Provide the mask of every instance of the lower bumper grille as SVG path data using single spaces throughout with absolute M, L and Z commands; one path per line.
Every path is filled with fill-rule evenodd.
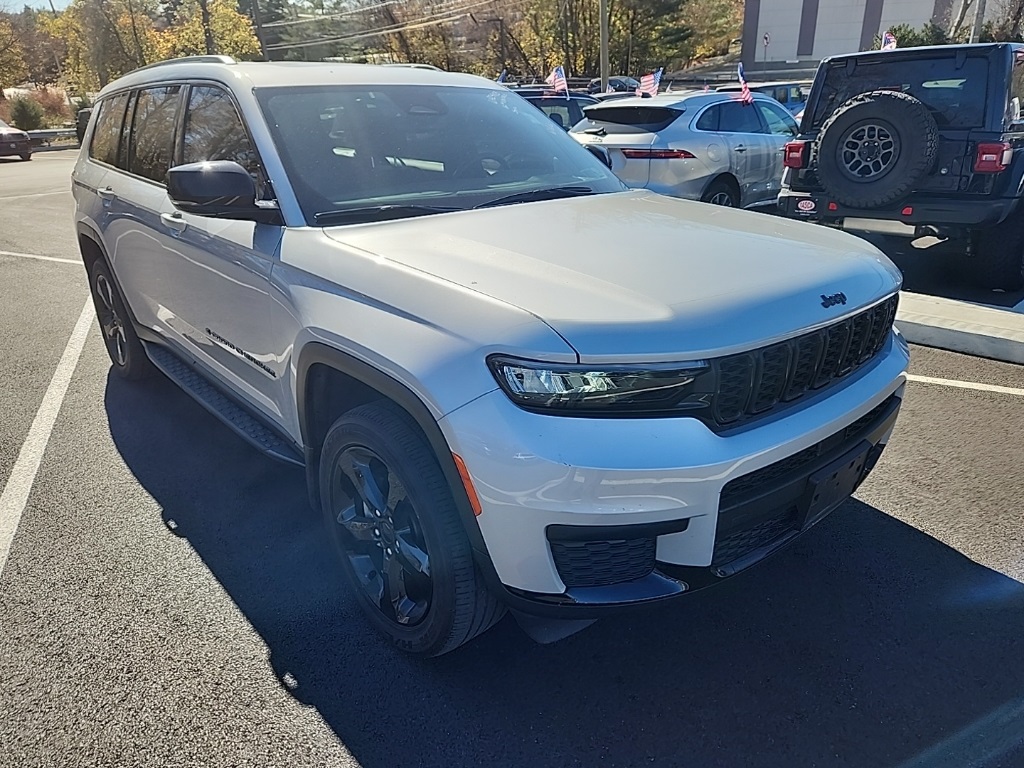
M 639 579 L 651 573 L 655 567 L 656 537 L 645 538 L 580 541 L 550 541 L 552 554 L 560 577 L 568 588 L 603 586 Z
M 735 561 L 756 550 L 768 545 L 787 534 L 796 530 L 798 518 L 798 509 L 793 506 L 772 517 L 755 523 L 748 527 L 739 529 L 716 538 L 712 566 L 718 566 Z
M 882 427 L 890 422 L 898 405 L 897 398 L 893 395 L 843 429 L 815 444 L 779 461 L 730 481 L 722 489 L 712 566 L 719 566 L 735 561 L 800 529 L 802 517 L 798 503 L 807 484 L 807 477 L 818 467 L 870 436 L 877 435 L 871 442 L 877 442 Z

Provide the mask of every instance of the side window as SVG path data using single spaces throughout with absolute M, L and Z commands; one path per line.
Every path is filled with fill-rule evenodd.
M 785 110 L 773 104 L 766 102 L 759 102 L 755 105 L 760 109 L 761 113 L 764 118 L 770 133 L 783 136 L 794 136 L 798 133 L 795 121 Z
M 788 101 L 788 88 L 784 87 L 776 88 L 773 94 L 770 94 L 779 102 L 785 105 Z
M 1014 126 L 1016 130 L 1020 130 L 1022 121 L 1024 121 L 1024 62 L 1015 57 L 1015 63 L 1012 72 L 1010 95 L 1006 119 L 1007 124 Z
M 113 165 L 117 164 L 119 142 L 122 132 L 122 128 L 128 96 L 127 94 L 120 94 L 103 100 L 100 106 L 100 113 L 92 137 L 89 148 L 89 156 L 97 161 Z
M 176 85 L 143 89 L 138 92 L 132 121 L 132 134 L 128 170 L 132 173 L 163 184 L 173 155 L 175 125 L 181 87 Z
M 716 105 L 709 108 L 700 116 L 695 126 L 697 130 L 714 132 L 719 130 L 719 124 L 720 106 Z
M 738 101 L 731 101 L 719 105 L 721 112 L 719 126 L 719 131 L 732 133 L 761 134 L 765 133 L 757 114 L 756 105 L 746 105 Z
M 257 179 L 259 174 L 259 161 L 241 120 L 229 95 L 220 88 L 209 86 L 192 86 L 185 121 L 183 144 L 183 163 L 189 163 L 213 160 L 228 160 L 238 162 Z
M 788 89 L 789 93 L 788 98 L 788 104 L 801 104 L 805 102 L 803 92 L 800 86 L 790 86 Z

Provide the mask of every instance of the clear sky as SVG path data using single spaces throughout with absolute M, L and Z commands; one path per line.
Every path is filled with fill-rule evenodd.
M 48 0 L 0 0 L 0 6 L 11 12 L 15 12 L 19 11 L 26 5 L 33 8 L 49 10 L 50 6 Z M 53 4 L 56 9 L 60 10 L 64 8 L 69 4 L 70 0 L 53 0 Z

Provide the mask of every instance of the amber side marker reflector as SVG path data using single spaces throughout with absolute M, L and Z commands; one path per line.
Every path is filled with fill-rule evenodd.
M 482 512 L 482 508 L 468 471 L 463 460 L 458 454 L 452 453 L 453 458 L 461 478 L 475 516 L 479 516 Z

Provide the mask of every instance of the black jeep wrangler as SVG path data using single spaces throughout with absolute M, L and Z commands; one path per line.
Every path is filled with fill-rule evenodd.
M 1011 290 L 1024 288 L 1024 123 L 1020 114 L 1024 95 L 1024 44 L 991 44 L 938 46 L 868 52 L 832 57 L 820 62 L 809 96 L 798 138 L 785 147 L 783 182 L 778 204 L 785 215 L 824 223 L 918 237 L 966 238 L 974 276 L 984 287 Z

